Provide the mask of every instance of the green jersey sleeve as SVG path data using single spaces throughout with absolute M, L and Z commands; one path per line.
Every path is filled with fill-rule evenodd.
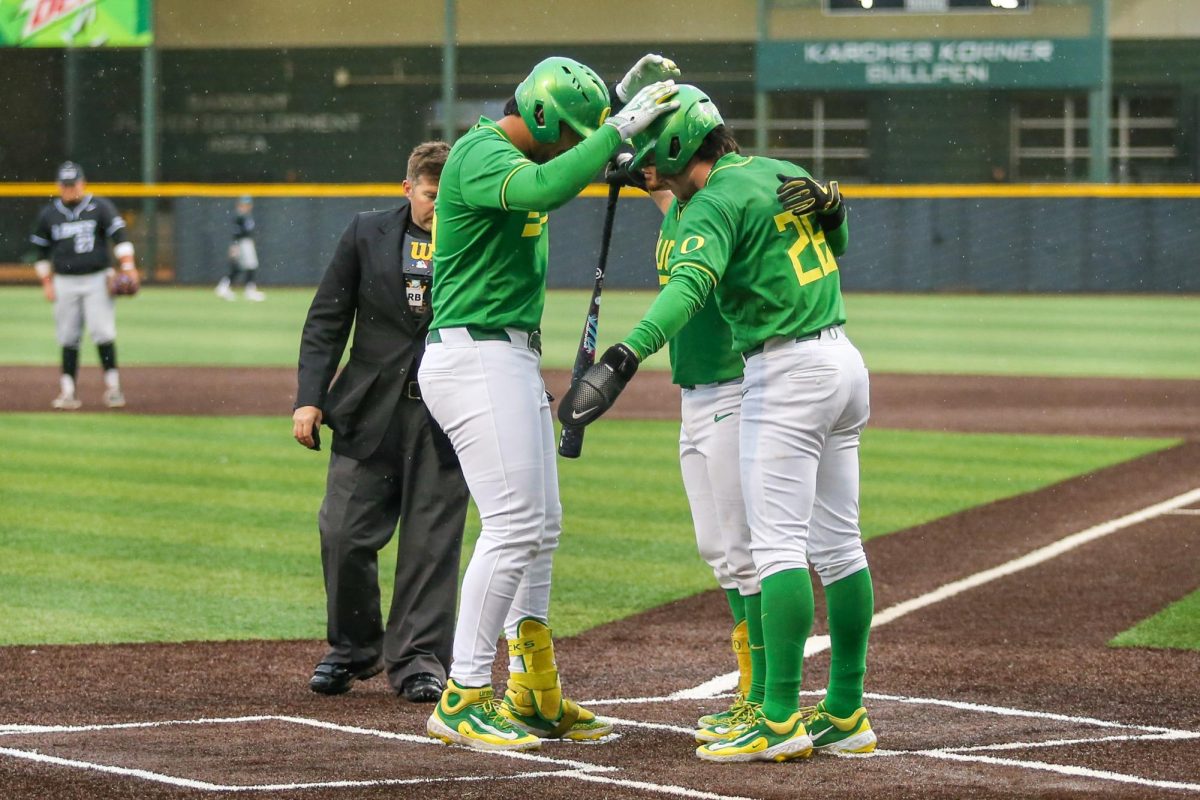
M 625 344 L 632 349 L 641 361 L 658 351 L 671 339 L 676 336 L 704 305 L 713 287 L 713 281 L 709 273 L 693 267 L 683 267 L 673 274 L 641 320 L 624 340 Z
M 668 281 L 644 317 L 625 341 L 643 360 L 658 350 L 681 330 L 703 306 L 713 288 L 722 278 L 734 247 L 736 220 L 739 212 L 720 197 L 710 198 L 698 194 L 683 208 L 676 232 L 676 245 L 667 266 Z
M 561 155 L 544 164 L 537 164 L 520 153 L 497 125 L 488 126 L 496 135 L 483 137 L 473 146 L 464 164 L 464 171 L 472 177 L 463 190 L 463 200 L 472 207 L 498 209 L 505 211 L 549 211 L 557 209 L 575 197 L 604 166 L 620 144 L 619 134 L 614 126 L 604 124 L 594 134 Z

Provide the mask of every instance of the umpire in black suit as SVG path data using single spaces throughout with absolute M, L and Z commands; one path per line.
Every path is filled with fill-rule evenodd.
M 427 142 L 412 151 L 404 184 L 408 200 L 396 209 L 358 214 L 344 233 L 310 307 L 301 339 L 293 436 L 303 445 L 317 449 L 322 421 L 334 431 L 325 498 L 319 514 L 322 559 L 327 600 L 327 637 L 330 648 L 313 673 L 309 688 L 324 695 L 348 692 L 353 681 L 368 679 L 386 667 L 392 688 L 411 701 L 434 702 L 440 697 L 451 658 L 459 563 L 468 492 L 452 447 L 421 401 L 417 374 L 430 318 L 429 287 L 432 265 L 431 226 L 439 179 L 449 148 L 444 142 Z M 376 555 L 394 535 L 399 520 L 401 527 L 393 599 L 384 630 L 381 617 Z M 353 325 L 354 337 L 349 363 L 330 387 Z

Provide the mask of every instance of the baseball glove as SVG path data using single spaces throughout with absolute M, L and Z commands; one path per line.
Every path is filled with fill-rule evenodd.
M 131 296 L 136 295 L 139 289 L 139 282 L 131 275 L 123 271 L 116 274 L 111 283 L 111 294 L 114 296 Z

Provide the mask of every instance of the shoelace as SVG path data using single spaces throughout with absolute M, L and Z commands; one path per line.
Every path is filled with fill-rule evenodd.
M 820 716 L 820 712 L 818 706 L 809 706 L 807 707 L 802 707 L 799 709 L 802 719 L 806 726 L 816 720 Z
M 761 707 L 757 704 L 747 701 L 743 701 L 737 708 L 731 709 L 732 713 L 727 723 L 727 727 L 731 728 L 744 725 L 749 726 L 755 723 L 760 712 Z

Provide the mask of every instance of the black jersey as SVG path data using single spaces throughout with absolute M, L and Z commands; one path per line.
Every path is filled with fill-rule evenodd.
M 42 257 L 51 260 L 56 273 L 67 275 L 90 274 L 107 269 L 110 264 L 108 242 L 119 243 L 128 241 L 125 222 L 110 200 L 88 194 L 76 205 L 67 205 L 59 198 L 42 208 L 29 241 L 38 247 Z
M 253 238 L 255 226 L 254 220 L 252 214 L 237 214 L 234 223 L 234 227 L 233 240 L 236 242 L 245 239 Z

